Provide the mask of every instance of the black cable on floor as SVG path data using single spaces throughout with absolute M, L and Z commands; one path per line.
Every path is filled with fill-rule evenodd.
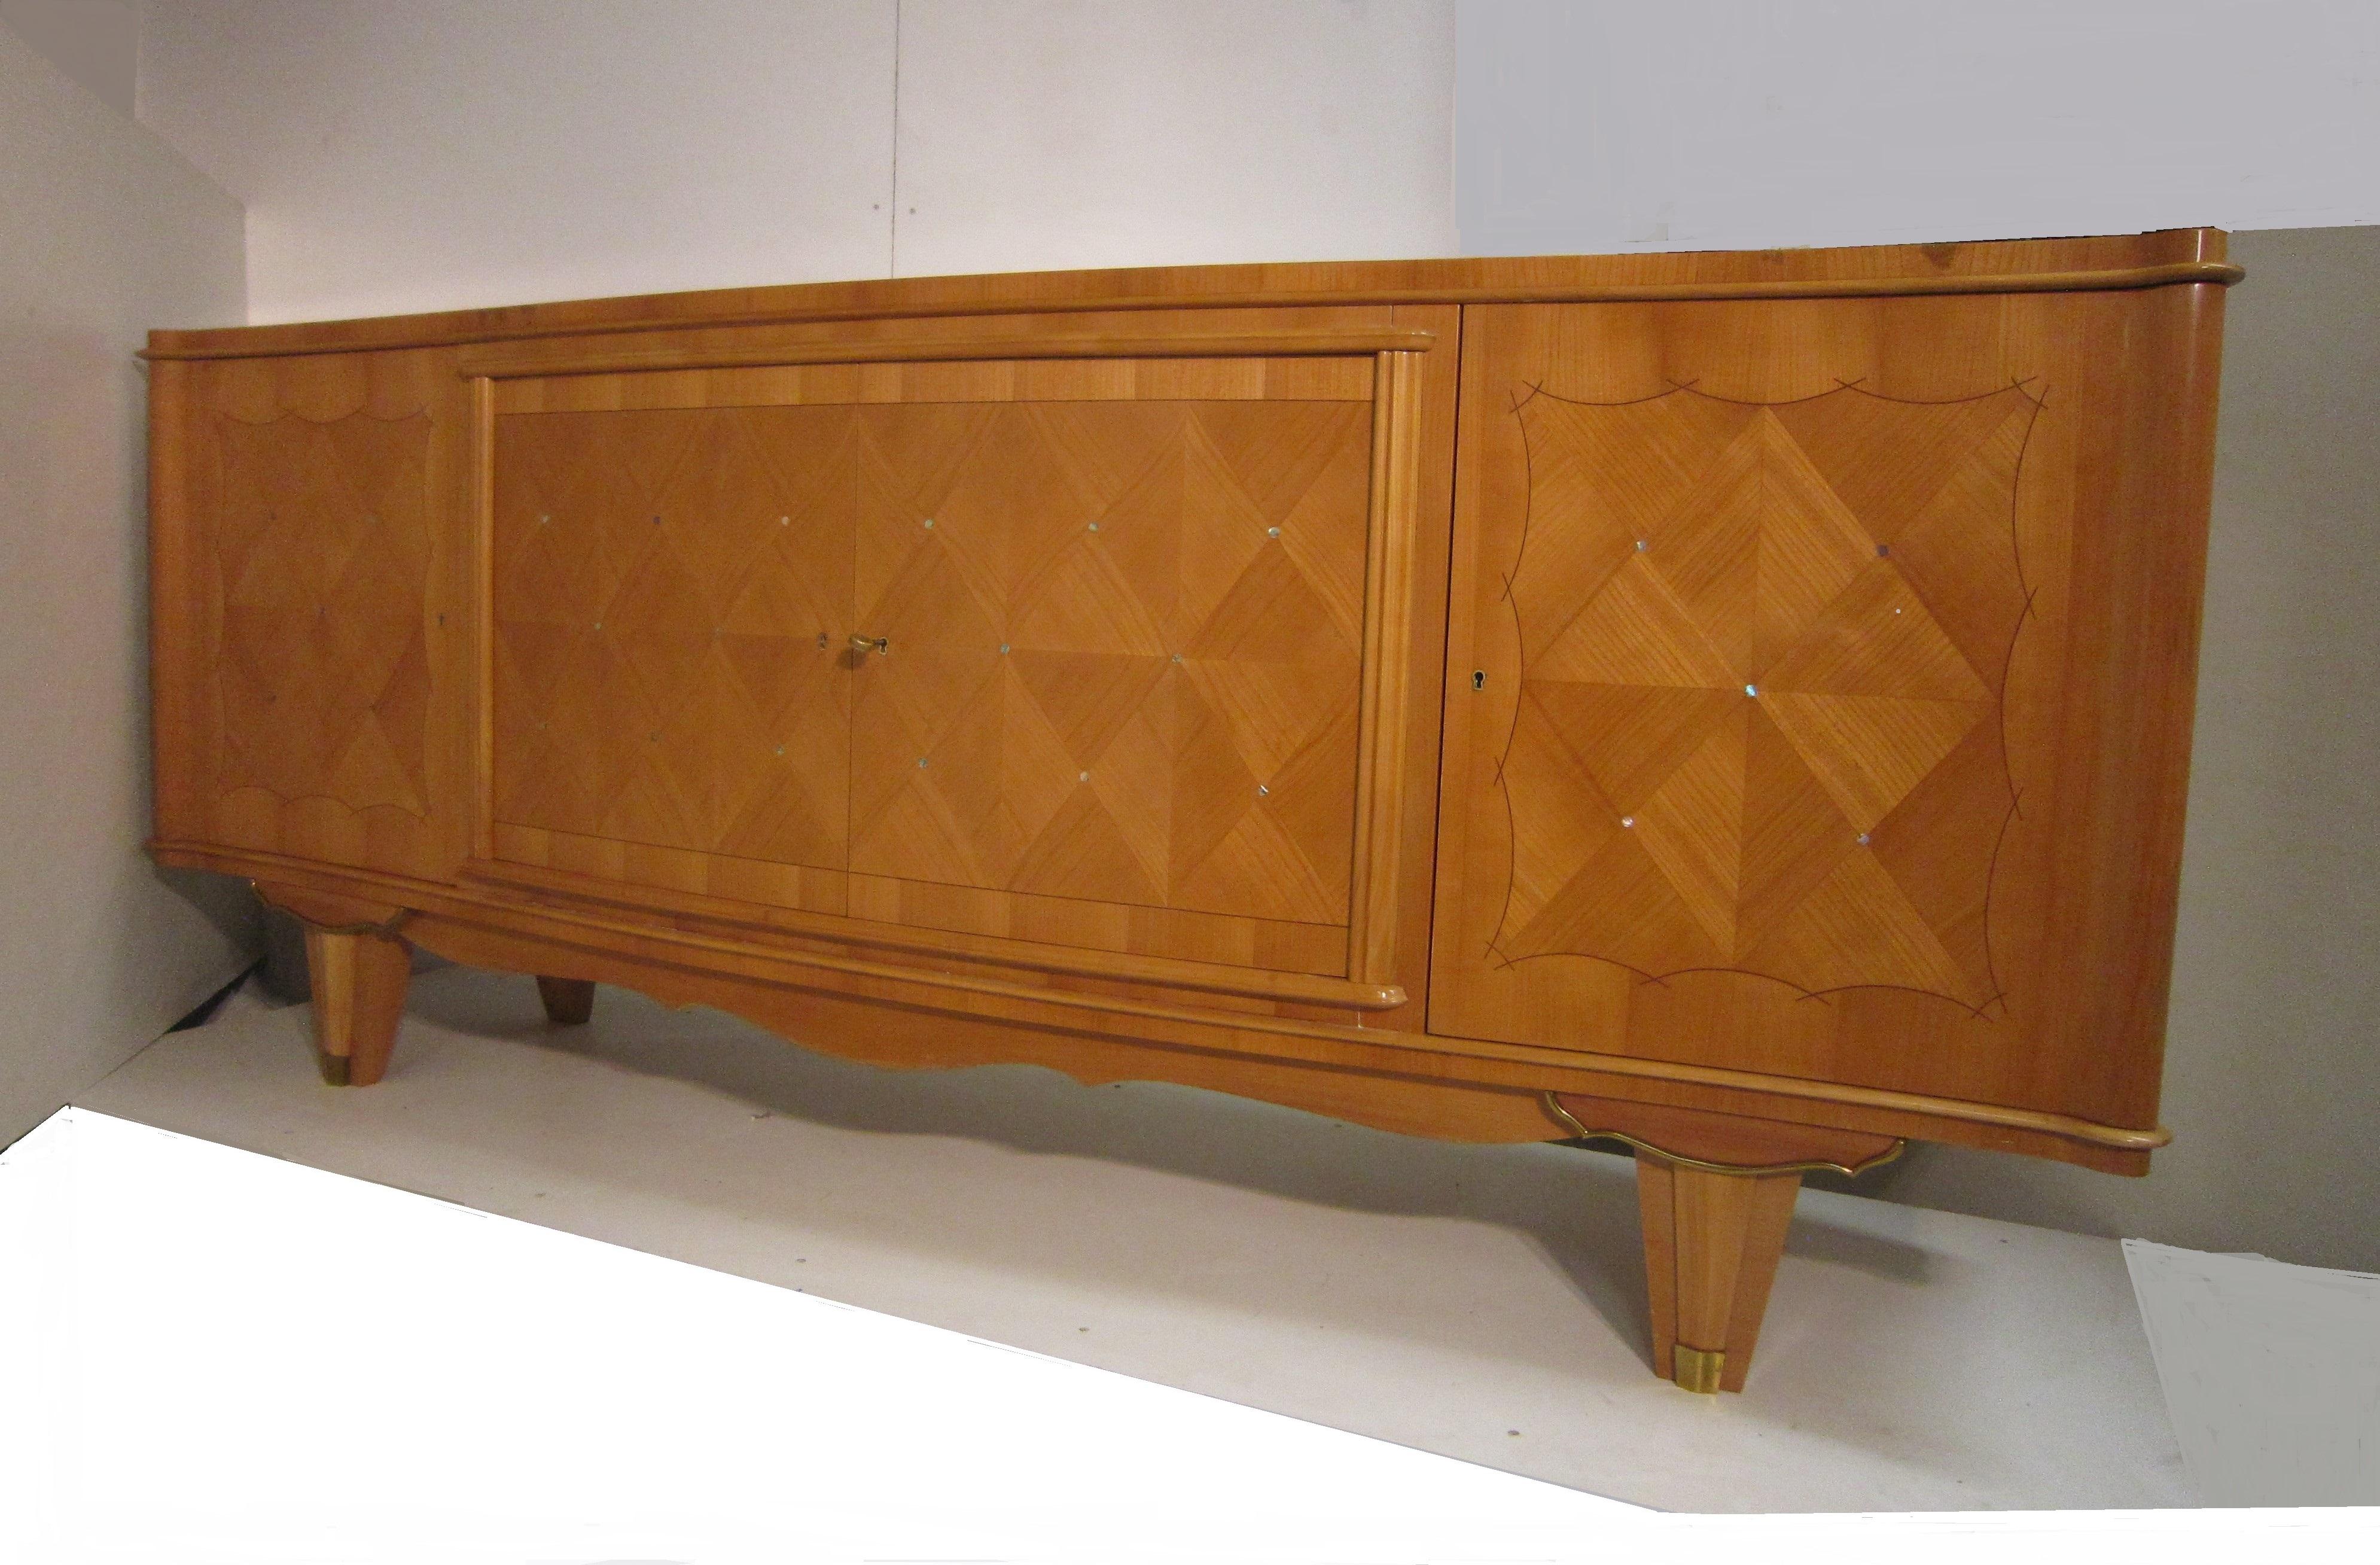
M 168 1034 L 196 1027 L 206 1024 L 230 997 L 248 980 L 261 972 L 265 964 L 265 959 L 260 957 L 166 1030 Z

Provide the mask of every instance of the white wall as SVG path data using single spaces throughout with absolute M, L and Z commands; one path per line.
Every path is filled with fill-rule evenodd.
M 135 354 L 148 327 L 234 323 L 243 310 L 240 209 L 152 137 L 0 25 L 0 816 L 7 841 L 0 858 L 0 1144 L 6 1143 L 154 1037 L 241 966 L 254 926 L 244 891 L 229 881 L 158 872 L 140 851 L 150 827 L 146 668 L 145 382 Z
M 250 319 L 264 321 L 366 315 L 604 295 L 884 274 L 892 151 L 892 7 L 877 0 L 515 0 L 497 6 L 472 0 L 178 0 L 146 11 L 140 52 L 140 117 L 247 205 Z
M 1273 0 L 909 0 L 901 6 L 898 273 L 905 274 L 1271 261 L 1375 259 L 1452 253 L 1453 19 L 1451 4 L 1417 0 L 1283 4 Z
M 141 42 L 140 117 L 248 205 L 250 318 L 260 322 L 730 285 L 929 273 L 1170 262 L 1443 253 L 1451 249 L 1452 13 L 1451 0 L 1282 6 L 1272 0 L 1114 0 L 1065 4 L 1031 0 L 177 0 L 148 8 Z
M 1464 254 L 1514 254 L 1813 246 L 2124 232 L 2170 226 L 2304 227 L 2380 222 L 2380 6 L 2367 0 L 1462 0 L 1458 17 L 1458 203 Z

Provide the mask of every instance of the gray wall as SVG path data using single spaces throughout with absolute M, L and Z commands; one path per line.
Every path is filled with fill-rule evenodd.
M 2235 234 L 2231 252 L 2249 275 L 2229 296 L 2198 714 L 2162 1118 L 2177 1136 L 2146 1180 L 2123 1180 L 2012 1157 L 1929 1146 L 1857 1185 L 1906 1202 L 2099 1234 L 2135 1236 L 2211 1251 L 2252 1250 L 2302 1264 L 2380 1271 L 2380 227 L 2350 227 Z
M 2242 6 L 2236 0 L 1456 0 L 1455 212 L 1466 255 L 1828 246 L 2114 233 L 2202 224 L 2240 230 L 2380 223 L 2380 162 L 2367 152 L 2380 127 L 2380 6 L 2360 0 Z
M 0 24 L 0 1145 L 11 1140 L 143 1046 L 239 968 L 255 932 L 245 889 L 221 879 L 164 876 L 140 849 L 150 828 L 146 666 L 145 380 L 135 354 L 148 327 L 237 323 L 244 312 L 241 209 L 145 130 Z

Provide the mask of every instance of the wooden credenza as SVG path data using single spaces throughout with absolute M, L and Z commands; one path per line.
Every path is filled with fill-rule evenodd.
M 1699 1390 L 1741 1388 L 1803 1171 L 1871 1166 L 1916 1136 L 2143 1174 L 2153 1147 L 2187 771 L 2223 294 L 2223 236 L 2205 230 L 2089 239 L 1785 252 L 1179 269 L 834 284 L 152 336 L 156 856 L 240 876 L 309 925 L 325 1074 L 363 1086 L 385 1069 L 403 1003 L 407 946 L 534 976 L 556 1021 L 584 1020 L 596 980 L 734 1012 L 814 1047 L 895 1066 L 1034 1061 L 1089 1083 L 1135 1077 L 1220 1088 L 1402 1132 L 1490 1142 L 1610 1135 L 1637 1148 L 1658 1373 Z

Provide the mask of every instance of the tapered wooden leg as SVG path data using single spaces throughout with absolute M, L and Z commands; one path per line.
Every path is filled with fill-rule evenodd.
M 1694 1392 L 1740 1391 L 1743 1387 L 1798 1193 L 1799 1172 L 1720 1173 L 1682 1166 L 1655 1155 L 1639 1153 L 1637 1167 L 1657 1373 Z
M 381 1080 L 387 1067 L 403 1009 L 410 970 L 410 950 L 402 939 L 381 933 L 346 933 L 309 928 L 306 934 L 318 1059 L 324 1079 L 334 1085 L 370 1086 Z
M 595 989 L 592 981 L 539 976 L 536 980 L 541 1001 L 550 1022 L 559 1025 L 583 1025 L 590 1020 Z

